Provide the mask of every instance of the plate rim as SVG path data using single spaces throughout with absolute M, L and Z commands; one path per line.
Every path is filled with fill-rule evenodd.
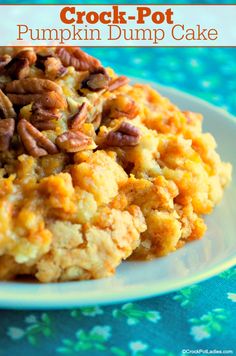
M 219 274 L 228 269 L 236 265 L 236 255 L 232 255 L 224 259 L 220 262 L 205 271 L 172 282 L 170 287 L 166 286 L 167 282 L 160 285 L 156 282 L 152 282 L 145 285 L 136 285 L 122 290 L 113 295 L 111 290 L 104 295 L 101 290 L 95 294 L 82 299 L 78 298 L 79 290 L 64 294 L 57 294 L 57 298 L 55 301 L 55 292 L 50 295 L 37 294 L 37 299 L 32 299 L 32 294 L 28 295 L 27 291 L 20 291 L 18 287 L 20 283 L 9 282 L 0 281 L 0 308 L 7 309 L 42 310 L 65 309 L 87 306 L 98 305 L 110 305 L 116 303 L 121 303 L 133 300 L 140 300 L 146 298 L 150 298 L 170 293 L 193 284 L 199 283 Z M 159 91 L 172 92 L 175 96 L 186 97 L 211 111 L 219 113 L 228 120 L 236 124 L 236 118 L 224 109 L 213 104 L 203 99 L 178 89 L 156 83 L 154 81 L 135 78 L 131 77 L 132 82 L 137 81 L 142 84 L 151 85 Z M 60 282 L 60 285 L 68 286 L 80 282 L 73 281 L 71 282 Z M 12 286 L 8 292 L 7 285 L 8 283 Z M 49 283 L 44 287 L 53 286 L 53 283 Z M 18 299 L 15 298 L 16 291 L 18 294 Z M 3 282 L 6 286 L 2 286 Z
M 59 293 L 55 301 L 55 292 L 49 297 L 47 294 L 46 298 L 41 296 L 35 300 L 32 299 L 32 295 L 27 296 L 27 292 L 21 293 L 21 299 L 15 299 L 14 295 L 10 292 L 4 296 L 0 295 L 0 307 L 4 309 L 27 310 L 56 310 L 76 308 L 85 306 L 102 305 L 109 305 L 122 303 L 132 301 L 152 298 L 153 297 L 168 294 L 194 284 L 203 282 L 214 276 L 215 276 L 236 265 L 236 256 L 232 256 L 231 258 L 227 258 L 225 262 L 218 263 L 217 265 L 206 271 L 195 275 L 192 277 L 184 278 L 171 284 L 171 287 L 165 288 L 167 284 L 162 284 L 162 288 L 156 287 L 157 283 L 152 283 L 140 287 L 134 286 L 126 291 L 123 290 L 115 295 L 115 298 L 112 294 L 112 291 L 103 296 L 102 291 L 96 293 L 96 297 L 87 297 L 76 302 L 79 292 L 76 291 L 61 297 Z M 73 282 L 62 282 L 65 286 L 72 283 L 80 283 L 75 281 Z M 50 283 L 45 286 L 52 286 L 54 283 Z M 149 287 L 152 286 L 151 291 L 147 286 Z

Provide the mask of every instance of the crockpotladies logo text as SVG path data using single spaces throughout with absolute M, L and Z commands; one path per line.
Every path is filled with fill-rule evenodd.
M 218 40 L 219 32 L 216 26 L 209 26 L 204 24 L 204 20 L 200 17 L 195 20 L 193 14 L 196 8 L 187 7 L 189 12 L 192 16 L 185 16 L 178 6 L 171 7 L 160 5 L 141 6 L 135 5 L 117 5 L 97 6 L 79 5 L 77 6 L 71 6 L 57 7 L 53 17 L 51 17 L 51 25 L 44 27 L 35 26 L 31 27 L 29 23 L 25 23 L 17 24 L 17 42 L 28 41 L 50 41 L 60 45 L 75 44 L 85 45 L 130 46 L 134 45 L 141 46 L 174 45 L 179 42 L 212 42 Z M 40 12 L 43 8 L 39 7 L 38 14 L 41 17 Z

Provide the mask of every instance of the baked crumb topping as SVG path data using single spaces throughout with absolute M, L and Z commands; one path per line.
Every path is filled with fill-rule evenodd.
M 222 162 L 216 151 L 216 143 L 211 134 L 202 132 L 202 115 L 187 111 L 183 112 L 149 86 L 140 84 L 130 85 L 127 77 L 117 75 L 109 68 L 104 68 L 99 60 L 74 47 L 60 48 L 40 48 L 2 49 L 0 55 L 0 279 L 9 279 L 21 274 L 29 274 L 44 282 L 100 278 L 112 275 L 121 261 L 129 257 L 147 259 L 167 254 L 182 246 L 188 241 L 201 238 L 207 229 L 202 216 L 211 213 L 215 205 L 220 202 L 225 187 L 231 180 L 231 164 Z

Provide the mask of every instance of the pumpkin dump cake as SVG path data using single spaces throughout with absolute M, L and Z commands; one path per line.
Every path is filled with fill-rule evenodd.
M 0 279 L 11 279 L 22 274 L 34 275 L 40 282 L 93 279 L 112 275 L 121 261 L 129 257 L 147 259 L 167 254 L 182 246 L 188 241 L 201 238 L 207 229 L 202 216 L 211 213 L 214 207 L 222 198 L 224 187 L 229 183 L 231 175 L 231 164 L 222 162 L 215 150 L 216 144 L 210 133 L 202 133 L 202 115 L 187 111 L 183 112 L 149 86 L 140 84 L 130 85 L 126 76 L 117 76 L 111 69 L 103 67 L 99 61 L 77 48 L 34 48 L 14 49 L 2 48 L 0 59 Z

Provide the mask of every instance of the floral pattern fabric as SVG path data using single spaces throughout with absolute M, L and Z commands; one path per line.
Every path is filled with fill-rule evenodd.
M 108 306 L 93 306 L 63 311 L 1 311 L 0 333 L 1 337 L 0 350 L 0 355 L 29 355 L 44 356 L 57 355 L 105 356 L 146 356 L 157 355 L 168 356 L 183 355 L 185 350 L 215 350 L 236 352 L 235 325 L 236 293 L 236 266 L 207 281 L 184 288 L 174 293 L 140 301 Z
M 144 300 L 109 306 L 94 306 L 62 311 L 0 311 L 0 356 L 19 355 L 49 356 L 54 355 L 109 356 L 149 356 L 156 355 L 167 356 L 184 355 L 186 350 L 229 350 L 228 354 L 236 353 L 236 338 L 235 334 L 236 316 L 236 266 L 209 280 L 196 285 L 190 286 L 170 294 Z M 104 64 L 113 67 L 119 73 L 154 81 L 183 90 L 200 97 L 236 115 L 236 49 L 228 48 L 109 48 L 88 49 L 91 54 L 98 56 Z M 152 1 L 129 1 L 126 3 L 152 3 Z M 109 1 L 86 1 L 86 3 L 104 3 Z M 222 1 L 218 3 L 234 3 L 234 1 Z M 202 3 L 215 3 L 215 1 L 202 1 Z M 47 0 L 38 2 L 47 4 Z M 182 4 L 190 1 L 181 1 Z M 22 1 L 17 3 L 28 3 Z

